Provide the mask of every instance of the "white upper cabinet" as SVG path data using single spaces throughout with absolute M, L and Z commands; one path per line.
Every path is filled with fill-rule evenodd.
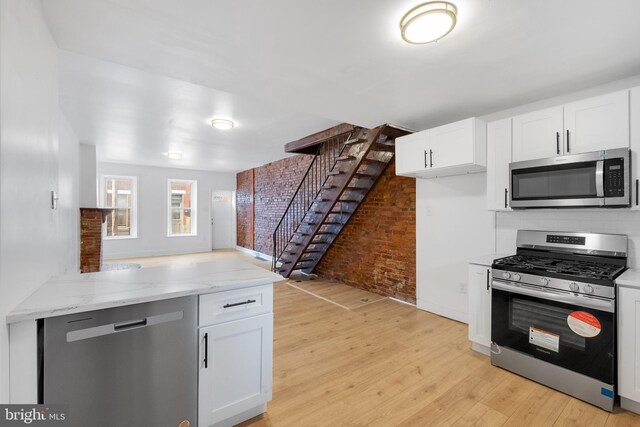
M 432 168 L 445 168 L 457 165 L 473 163 L 474 152 L 470 143 L 473 139 L 473 120 L 465 120 L 431 129 L 429 133 L 430 148 L 431 150 L 429 158 Z
M 513 145 L 512 156 L 514 162 L 528 160 L 550 157 L 563 154 L 563 107 L 559 106 L 514 117 L 513 120 Z
M 564 105 L 565 149 L 565 154 L 575 154 L 610 149 L 629 147 L 629 91 L 621 91 Z
M 518 116 L 513 118 L 513 161 L 521 161 L 625 147 L 629 147 L 629 91 L 621 91 L 579 101 Z
M 637 87 L 630 90 L 630 139 L 632 175 L 632 209 L 640 209 L 640 203 L 638 199 L 640 190 L 639 174 L 640 168 L 640 155 L 639 157 L 640 149 L 640 87 Z
M 418 172 L 423 171 L 429 167 L 428 158 L 430 147 L 429 149 L 428 133 L 425 131 L 412 134 L 396 139 L 396 150 L 395 154 L 396 170 L 396 175 L 410 175 Z
M 511 162 L 512 146 L 512 118 L 487 123 L 487 206 L 489 210 L 510 210 L 508 203 L 509 179 L 509 163 Z
M 402 137 L 396 139 L 396 175 L 426 178 L 486 171 L 486 124 L 475 118 L 471 118 Z

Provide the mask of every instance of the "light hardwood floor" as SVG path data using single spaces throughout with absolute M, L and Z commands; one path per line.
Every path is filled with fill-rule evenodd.
M 315 289 L 301 287 L 299 283 L 283 281 L 275 284 L 274 389 L 267 413 L 242 424 L 243 427 L 284 426 L 469 426 L 640 426 L 640 416 L 618 409 L 612 414 L 491 365 L 488 358 L 470 350 L 466 325 L 434 315 L 386 298 L 350 309 L 339 303 L 355 298 L 346 285 L 334 284 L 334 293 L 325 286 L 314 285 L 322 291 L 322 299 L 311 294 Z M 218 256 L 244 258 L 243 254 L 215 253 L 209 256 L 198 255 L 196 260 L 203 261 Z M 167 258 L 172 262 L 185 262 L 189 256 L 182 256 L 176 261 L 175 257 Z

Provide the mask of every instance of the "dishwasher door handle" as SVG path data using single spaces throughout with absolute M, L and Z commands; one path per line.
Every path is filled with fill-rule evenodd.
M 115 331 L 119 331 L 138 327 L 147 326 L 147 318 L 143 318 L 143 319 L 128 321 L 114 324 L 114 329 Z
M 129 331 L 129 330 L 140 329 L 150 326 L 180 320 L 184 318 L 184 311 L 177 311 L 123 322 L 105 324 L 103 325 L 70 331 L 66 333 L 67 342 L 71 342 Z

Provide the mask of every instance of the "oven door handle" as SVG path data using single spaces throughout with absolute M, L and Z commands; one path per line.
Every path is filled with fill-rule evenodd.
M 611 313 L 615 312 L 615 301 L 611 300 L 603 300 L 585 296 L 579 296 L 569 293 L 554 292 L 547 290 L 541 290 L 523 285 L 515 286 L 498 281 L 492 280 L 492 288 L 508 292 L 554 301 L 570 304 L 576 306 L 586 307 Z
M 604 197 L 604 160 L 600 160 L 596 162 L 595 182 L 596 186 L 596 197 Z

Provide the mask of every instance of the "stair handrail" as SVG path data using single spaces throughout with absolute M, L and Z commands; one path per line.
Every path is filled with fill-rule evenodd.
M 310 173 L 317 164 L 318 161 L 322 161 L 323 149 L 327 144 L 334 140 L 338 139 L 347 135 L 345 141 L 350 139 L 356 131 L 355 128 L 353 131 L 328 138 L 319 144 L 314 157 L 290 200 L 280 220 L 274 229 L 272 237 L 273 243 L 272 272 L 276 270 L 276 264 L 284 252 L 293 234 L 297 229 L 302 221 L 300 221 L 294 225 L 289 227 L 293 232 L 287 236 L 287 242 L 282 242 L 279 246 L 277 241 L 278 233 L 290 214 L 293 205 L 305 184 Z M 324 172 L 322 178 L 315 181 L 315 189 L 312 189 L 313 197 L 309 197 L 309 203 L 305 207 L 305 212 L 301 214 L 301 218 L 305 218 L 304 217 L 320 192 L 328 177 L 328 172 L 332 171 L 337 162 L 335 159 L 342 154 L 345 147 L 344 142 L 340 142 L 333 156 L 334 160 Z M 329 157 L 331 157 L 331 152 L 327 150 Z M 278 249 L 281 245 L 281 250 Z

